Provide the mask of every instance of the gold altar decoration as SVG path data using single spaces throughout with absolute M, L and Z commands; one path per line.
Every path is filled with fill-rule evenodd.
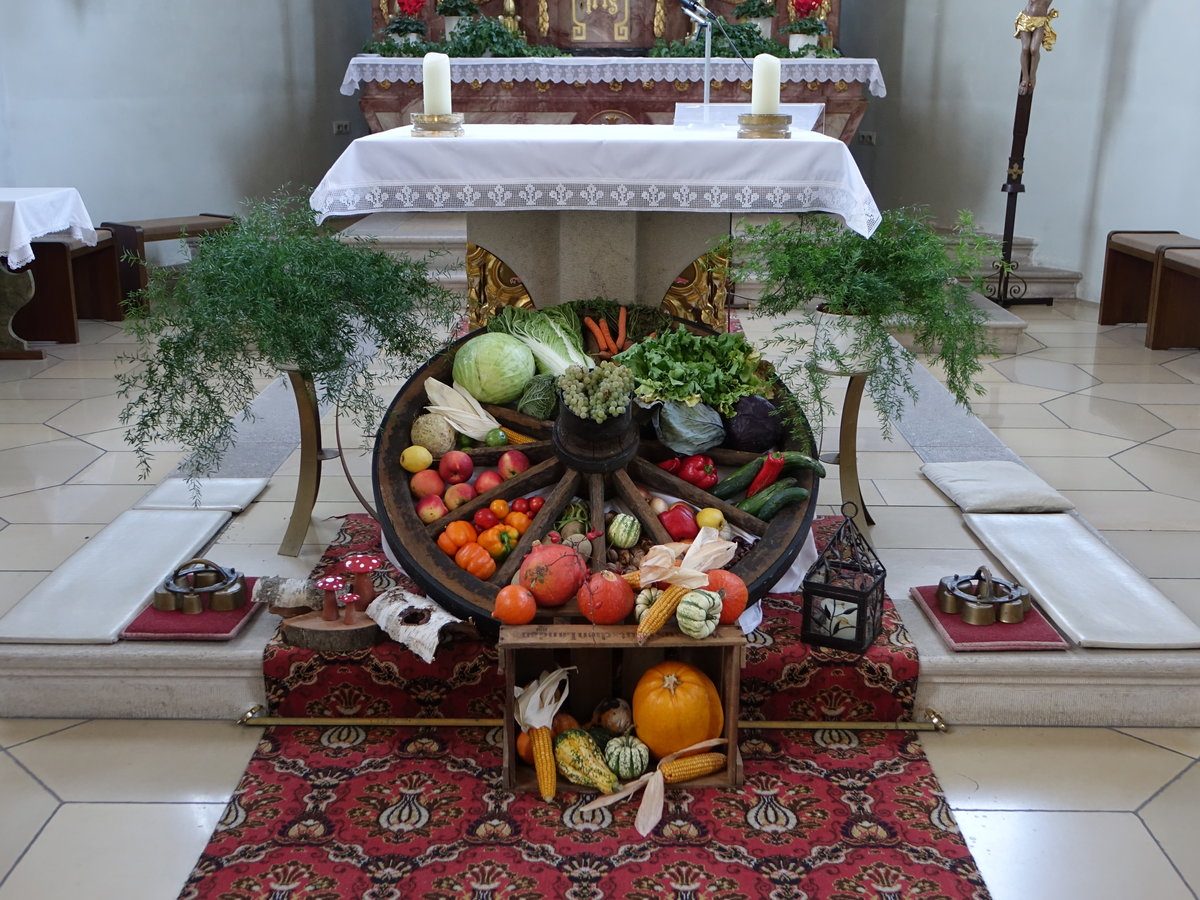
M 664 0 L 656 0 L 653 21 L 653 33 L 656 39 L 663 36 L 665 29 L 665 15 Z
M 726 278 L 727 260 L 713 253 L 708 253 L 694 261 L 682 271 L 661 301 L 660 308 L 684 320 L 702 323 L 718 331 L 725 331 L 728 326 L 726 302 L 728 296 Z M 533 308 L 534 304 L 519 276 L 502 260 L 484 248 L 469 242 L 466 263 L 468 290 L 468 322 L 472 329 L 482 327 L 497 311 L 506 306 Z
M 503 0 L 503 12 L 500 19 L 505 28 L 514 35 L 521 36 L 520 17 L 517 13 L 515 0 Z
M 549 30 L 549 21 L 548 0 L 538 0 L 537 15 L 537 25 L 539 33 L 543 37 L 547 35 Z
M 940 611 L 950 615 L 960 615 L 964 623 L 974 625 L 991 625 L 997 622 L 1013 624 L 1022 622 L 1033 602 L 1028 590 L 1016 583 L 994 578 L 987 567 L 980 567 L 973 576 L 965 577 L 954 575 L 941 579 L 936 594 Z
M 627 43 L 630 39 L 630 25 L 631 21 L 630 0 L 576 0 L 571 6 L 571 26 L 570 41 L 575 42 L 589 42 L 588 32 L 590 25 L 599 31 L 604 31 L 600 26 L 605 17 L 614 20 L 612 24 L 611 40 L 616 43 Z

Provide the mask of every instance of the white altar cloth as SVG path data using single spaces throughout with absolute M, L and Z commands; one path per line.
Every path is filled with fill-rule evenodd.
M 77 190 L 73 188 L 0 188 L 0 254 L 7 257 L 9 269 L 19 269 L 33 260 L 32 241 L 45 235 L 60 232 L 69 232 L 71 237 L 91 246 L 96 245 L 97 237 L 90 216 Z
M 616 125 L 468 124 L 463 138 L 413 137 L 408 126 L 356 139 L 327 172 L 309 202 L 321 217 L 385 211 L 677 211 L 736 214 L 822 211 L 837 214 L 852 229 L 868 237 L 880 223 L 879 211 L 846 145 L 837 139 L 809 132 L 793 133 L 791 140 L 740 140 L 732 130 L 699 130 L 653 125 Z
M 538 81 L 554 83 L 606 83 L 614 81 L 704 81 L 704 58 L 570 57 L 497 58 L 470 58 L 456 57 L 451 59 L 451 80 L 456 83 L 522 81 Z M 873 96 L 886 96 L 886 87 L 877 61 L 873 59 L 839 58 L 781 59 L 781 82 L 840 81 L 865 83 Z M 340 93 L 352 96 L 361 83 L 423 81 L 423 59 L 419 57 L 392 57 L 364 54 L 351 59 L 343 79 Z M 741 60 L 715 57 L 711 62 L 711 78 L 720 81 L 751 81 L 751 73 Z

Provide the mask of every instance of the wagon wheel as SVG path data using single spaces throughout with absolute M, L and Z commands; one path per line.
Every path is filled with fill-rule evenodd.
M 729 523 L 758 538 L 730 569 L 745 581 L 752 604 L 762 597 L 793 563 L 810 528 L 815 508 L 819 481 L 810 470 L 796 476 L 800 486 L 809 489 L 809 500 L 783 508 L 768 523 L 661 469 L 656 463 L 675 454 L 656 440 L 635 436 L 631 450 L 619 455 L 614 464 L 589 465 L 568 452 L 554 434 L 554 422 L 538 420 L 502 406 L 485 407 L 503 425 L 534 438 L 532 443 L 515 445 L 531 459 L 530 468 L 428 524 L 420 521 L 408 484 L 409 473 L 399 466 L 400 453 L 410 444 L 411 423 L 426 407 L 425 381 L 431 377 L 450 384 L 453 353 L 478 332 L 472 332 L 422 366 L 398 393 L 380 425 L 373 458 L 373 484 L 384 542 L 410 577 L 438 603 L 455 615 L 471 619 L 483 634 L 498 634 L 499 622 L 491 616 L 497 591 L 511 581 L 534 541 L 542 540 L 574 497 L 587 500 L 594 530 L 603 530 L 605 503 L 617 499 L 641 522 L 643 533 L 657 543 L 669 543 L 672 539 L 636 486 L 679 498 L 695 506 L 719 508 Z M 510 500 L 542 491 L 546 501 L 515 548 L 490 579 L 482 580 L 459 568 L 434 542 L 450 521 L 467 519 L 496 499 Z M 757 457 L 758 453 L 715 448 L 706 452 L 718 465 L 737 467 Z M 510 446 L 477 448 L 467 451 L 477 466 L 493 466 Z M 538 620 L 582 617 L 574 598 L 562 606 L 538 611 Z M 594 541 L 590 567 L 596 572 L 605 566 L 605 542 Z M 791 438 L 785 449 L 805 450 L 800 441 Z

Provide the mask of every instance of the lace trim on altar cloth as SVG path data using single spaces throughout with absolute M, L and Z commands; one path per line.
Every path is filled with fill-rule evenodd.
M 451 80 L 458 83 L 516 81 L 537 81 L 559 83 L 605 83 L 615 81 L 703 81 L 705 72 L 704 60 L 693 58 L 551 58 L 504 59 L 478 58 L 454 58 L 451 62 Z M 874 59 L 781 59 L 780 79 L 785 82 L 855 82 L 867 84 L 870 94 L 879 97 L 886 96 L 886 88 L 878 64 Z M 364 55 L 352 58 L 344 77 L 340 93 L 352 96 L 361 83 L 413 81 L 419 83 L 423 80 L 423 59 Z M 710 77 L 719 81 L 750 81 L 751 73 L 740 60 L 712 59 Z
M 808 184 L 792 187 L 775 184 L 714 184 L 700 190 L 690 184 L 658 184 L 633 187 L 623 184 L 604 185 L 593 183 L 528 183 L 513 185 L 480 182 L 447 186 L 439 184 L 379 184 L 358 188 L 341 188 L 314 194 L 312 204 L 323 216 L 382 211 L 606 210 L 642 210 L 747 213 L 781 211 L 821 211 L 837 214 L 854 230 L 870 235 L 880 222 L 880 214 L 874 202 L 840 186 Z

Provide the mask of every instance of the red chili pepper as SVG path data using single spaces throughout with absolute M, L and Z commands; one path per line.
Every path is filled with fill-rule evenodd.
M 672 474 L 677 474 L 683 464 L 683 460 L 678 457 L 673 457 L 659 463 L 658 467 Z
M 683 505 L 675 505 L 666 511 L 659 514 L 658 518 L 672 539 L 676 541 L 682 541 L 694 539 L 699 534 L 699 528 L 696 523 L 694 514 L 690 507 Z
M 763 465 L 747 489 L 746 496 L 750 497 L 776 481 L 783 467 L 785 459 L 781 452 L 769 451 L 765 457 Z
M 710 490 L 718 481 L 717 467 L 710 457 L 699 455 L 693 455 L 684 459 L 677 475 L 683 480 L 704 490 Z

